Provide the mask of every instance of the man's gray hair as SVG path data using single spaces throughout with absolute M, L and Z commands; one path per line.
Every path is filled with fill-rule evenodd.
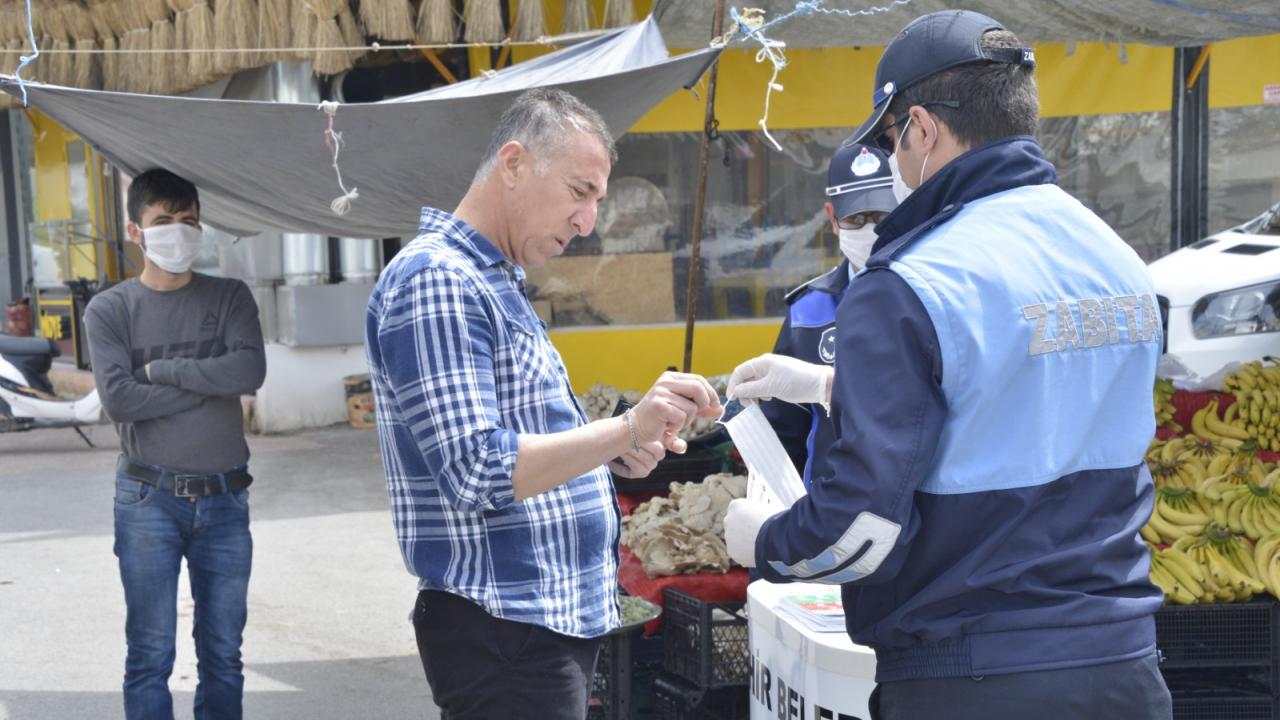
M 587 133 L 598 139 L 608 154 L 611 163 L 616 162 L 617 156 L 613 139 L 603 118 L 594 110 L 568 92 L 551 88 L 539 88 L 523 92 L 502 115 L 496 127 L 473 180 L 473 184 L 483 181 L 495 166 L 500 149 L 511 141 L 517 141 L 533 154 L 536 173 L 545 172 L 547 162 L 568 143 L 574 131 Z

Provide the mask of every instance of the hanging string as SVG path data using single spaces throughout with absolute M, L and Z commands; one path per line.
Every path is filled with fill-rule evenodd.
M 758 123 L 764 135 L 778 152 L 783 149 L 768 131 L 768 121 L 772 92 L 783 92 L 784 86 L 776 81 L 780 71 L 788 65 L 785 53 L 786 45 L 784 41 L 771 39 L 765 34 L 767 30 L 796 16 L 811 16 L 816 13 L 831 15 L 842 15 L 850 18 L 871 16 L 887 12 L 898 6 L 909 5 L 913 0 L 892 0 L 887 6 L 873 6 L 866 9 L 856 10 L 824 7 L 825 0 L 799 0 L 792 11 L 764 23 L 764 10 L 757 8 L 745 8 L 740 14 L 736 7 L 730 8 L 730 14 L 735 26 L 721 38 L 713 41 L 712 45 L 719 47 L 733 39 L 736 33 L 741 40 L 753 40 L 762 45 L 754 60 L 758 63 L 769 61 L 773 66 L 772 75 L 766 86 L 763 114 Z
M 25 108 L 28 104 L 27 92 L 24 81 L 21 75 L 23 69 L 40 55 L 40 51 L 36 43 L 33 26 L 33 17 L 31 7 L 31 0 L 26 0 L 26 21 L 28 37 L 32 47 L 33 53 L 30 55 L 24 55 L 20 56 L 20 62 L 15 71 L 15 76 L 22 94 L 23 105 Z
M 335 117 L 340 103 L 334 101 L 322 101 L 317 109 L 324 111 L 328 116 L 328 126 L 324 133 L 325 144 L 332 154 L 332 166 L 337 177 L 338 184 L 343 194 L 331 202 L 330 208 L 335 215 L 344 216 L 349 212 L 352 202 L 359 197 L 357 188 L 347 189 L 343 180 L 338 161 L 340 150 L 343 142 L 342 134 L 334 130 Z

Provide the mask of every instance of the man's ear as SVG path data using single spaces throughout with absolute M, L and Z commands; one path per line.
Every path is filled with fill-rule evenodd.
M 829 221 L 832 233 L 838 236 L 839 234 L 839 227 L 838 220 L 835 216 L 834 209 L 832 203 L 828 201 L 824 203 L 824 211 Z
M 138 224 L 137 224 L 132 221 L 127 222 L 125 227 L 127 235 L 131 241 L 141 247 L 143 244 L 143 236 L 142 231 Z
M 938 121 L 937 117 L 930 114 L 921 106 L 912 106 L 910 112 L 912 119 L 912 124 L 920 129 L 921 151 L 925 153 L 931 152 L 937 145 L 942 123 Z
M 513 188 L 522 169 L 530 163 L 530 156 L 528 150 L 519 142 L 514 140 L 507 142 L 497 153 L 497 169 L 505 187 Z

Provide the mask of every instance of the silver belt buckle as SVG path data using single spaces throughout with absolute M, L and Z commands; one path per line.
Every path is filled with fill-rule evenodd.
M 191 483 L 198 480 L 201 481 L 205 480 L 205 476 L 201 475 L 191 475 L 175 474 L 173 477 L 174 496 L 181 497 L 192 498 L 201 496 L 201 494 L 191 492 L 190 487 Z

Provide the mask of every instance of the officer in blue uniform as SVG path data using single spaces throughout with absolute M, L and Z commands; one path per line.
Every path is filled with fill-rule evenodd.
M 729 555 L 769 580 L 840 583 L 850 638 L 875 650 L 877 687 L 869 704 L 876 719 L 1169 720 L 1172 702 L 1157 665 L 1154 619 L 1163 597 L 1148 579 L 1149 554 L 1137 533 L 1152 511 L 1154 487 L 1142 458 L 1156 424 L 1149 400 L 1163 332 L 1146 264 L 1104 222 L 1056 185 L 1056 173 L 1034 138 L 1038 119 L 1033 53 L 993 19 L 970 11 L 946 10 L 915 19 L 888 44 L 878 64 L 872 114 L 850 139 L 887 149 L 898 206 L 882 224 L 867 267 L 852 281 L 837 310 L 835 370 L 770 354 L 736 369 L 731 397 L 829 403 L 835 441 L 827 456 L 830 471 L 813 478 L 806 495 L 781 514 L 754 500 L 735 500 L 724 522 Z
M 831 366 L 835 360 L 836 337 L 835 332 L 836 309 L 853 275 L 862 269 L 876 240 L 875 226 L 896 207 L 887 155 L 877 148 L 859 144 L 840 146 L 829 162 L 824 210 L 844 258 L 835 268 L 795 289 L 786 298 L 788 313 L 774 347 L 774 353 L 825 366 Z M 824 409 L 813 403 L 799 405 L 775 399 L 761 403 L 762 409 L 807 485 L 812 477 L 820 477 L 829 472 L 826 456 L 833 441 L 833 428 Z

